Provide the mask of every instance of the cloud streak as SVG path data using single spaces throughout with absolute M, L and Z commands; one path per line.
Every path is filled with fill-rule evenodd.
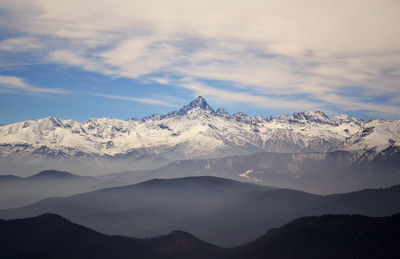
M 106 98 L 120 100 L 135 102 L 143 103 L 148 104 L 161 106 L 170 107 L 176 107 L 176 105 L 174 105 L 168 102 L 156 99 L 148 98 L 141 98 L 122 96 L 113 95 L 97 93 L 94 95 Z
M 5 92 L 16 93 L 20 92 L 25 93 L 33 93 L 54 94 L 65 94 L 68 92 L 64 90 L 63 89 L 47 88 L 36 87 L 31 85 L 27 83 L 22 79 L 17 77 L 11 76 L 4 76 L 0 75 L 0 89 L 4 91 Z

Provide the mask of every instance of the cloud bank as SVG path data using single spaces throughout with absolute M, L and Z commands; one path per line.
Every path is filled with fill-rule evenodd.
M 197 1 L 186 0 L 152 1 L 126 1 L 122 0 L 106 1 L 52 1 L 48 0 L 26 1 L 2 1 L 0 5 L 1 12 L 5 14 L 0 21 L 1 28 L 8 31 L 7 37 L 0 41 L 0 52 L 38 53 L 44 62 L 76 67 L 113 77 L 150 80 L 172 87 L 184 88 L 196 95 L 200 94 L 222 102 L 245 103 L 259 107 L 304 110 L 318 108 L 337 112 L 362 110 L 369 113 L 396 117 L 400 117 L 400 30 L 399 21 L 400 2 L 395 0 L 347 1 L 288 0 L 278 1 L 237 1 L 233 0 Z

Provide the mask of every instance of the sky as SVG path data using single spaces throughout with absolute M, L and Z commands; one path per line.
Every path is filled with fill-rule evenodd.
M 260 1 L 210 0 L 195 1 L 191 0 L 115 0 L 111 1 L 97 0 L 34 0 L 0 0 L 0 124 L 52 116 L 83 121 L 92 117 L 141 118 L 156 113 L 165 113 L 178 109 L 201 94 L 213 108 L 224 107 L 231 113 L 240 111 L 250 115 L 276 115 L 303 111 L 322 110 L 331 116 L 344 113 L 362 118 L 400 119 L 400 0 L 301 0 Z

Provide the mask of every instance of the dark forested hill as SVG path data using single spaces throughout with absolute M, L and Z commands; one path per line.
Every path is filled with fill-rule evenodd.
M 179 231 L 174 231 L 167 235 L 155 238 L 139 239 L 116 236 L 105 235 L 73 223 L 55 214 L 44 214 L 37 217 L 11 220 L 0 220 L 0 258 L 75 258 L 95 259 L 110 258 L 190 258 L 269 258 L 303 259 L 323 258 L 332 259 L 399 258 L 398 242 L 400 234 L 400 214 L 389 217 L 372 218 L 363 216 L 328 215 L 319 217 L 306 217 L 295 220 L 279 228 L 270 230 L 264 235 L 254 241 L 242 246 L 233 248 L 221 248 L 205 242 L 185 232 Z

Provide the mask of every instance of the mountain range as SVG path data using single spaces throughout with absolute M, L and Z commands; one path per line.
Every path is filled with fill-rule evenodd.
M 208 176 L 168 179 L 155 179 L 137 184 L 119 187 L 108 188 L 67 197 L 49 198 L 28 206 L 14 209 L 0 210 L 0 218 L 8 219 L 37 216 L 46 213 L 55 213 L 82 225 L 107 234 L 114 234 L 144 238 L 163 235 L 177 229 L 191 233 L 208 242 L 227 247 L 241 245 L 251 241 L 260 236 L 268 229 L 280 226 L 298 217 L 328 214 L 360 214 L 368 216 L 390 216 L 400 211 L 400 185 L 382 189 L 369 189 L 348 193 L 329 195 L 320 195 L 288 189 L 282 189 Z
M 32 121 L 26 121 L 0 126 L 0 154 L 1 174 L 27 175 L 34 169 L 55 169 L 81 172 L 86 175 L 128 170 L 155 168 L 178 160 L 193 159 L 216 158 L 239 155 L 247 155 L 261 152 L 280 153 L 323 153 L 339 151 L 346 151 L 351 153 L 355 160 L 373 160 L 378 156 L 384 154 L 390 157 L 399 153 L 400 139 L 400 121 L 373 119 L 364 120 L 346 115 L 329 117 L 321 111 L 311 112 L 299 112 L 292 115 L 281 115 L 274 118 L 270 116 L 248 116 L 240 112 L 232 115 L 222 108 L 215 110 L 209 106 L 204 98 L 198 97 L 187 105 L 176 111 L 163 115 L 157 114 L 141 119 L 133 119 L 124 120 L 109 118 L 98 118 L 80 122 L 50 117 Z

